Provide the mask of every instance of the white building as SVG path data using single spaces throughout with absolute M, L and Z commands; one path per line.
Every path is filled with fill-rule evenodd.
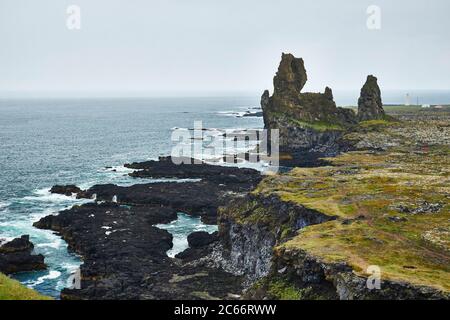
M 410 104 L 410 96 L 408 92 L 405 97 L 405 106 L 410 106 L 411 102 Z

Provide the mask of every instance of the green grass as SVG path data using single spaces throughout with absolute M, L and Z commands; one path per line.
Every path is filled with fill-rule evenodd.
M 17 281 L 10 278 L 5 275 L 0 273 L 0 300 L 53 300 L 52 298 L 40 294 L 35 291 L 24 286 Z
M 341 131 L 345 130 L 345 127 L 337 123 L 333 123 L 325 121 L 305 121 L 299 120 L 293 115 L 287 116 L 286 114 L 279 112 L 271 112 L 272 117 L 280 119 L 284 119 L 292 125 L 297 126 L 303 128 L 309 128 L 321 132 L 332 130 L 337 131 Z
M 408 106 L 402 105 L 391 105 L 387 104 L 389 105 L 383 105 L 383 109 L 388 112 L 393 111 L 416 111 L 421 109 L 421 105 L 412 105 Z M 358 108 L 358 106 L 342 106 L 345 108 L 352 109 L 356 111 Z
M 359 126 L 363 128 L 379 127 L 392 125 L 398 123 L 384 119 L 380 119 L 378 120 L 373 120 L 363 121 L 359 123 Z
M 278 275 L 274 275 L 260 279 L 249 288 L 248 293 L 257 295 L 263 291 L 268 299 L 281 300 L 322 300 L 333 299 L 336 297 L 328 295 L 330 294 L 319 288 L 314 288 L 310 286 L 302 287 L 291 281 L 288 277 Z M 258 297 L 259 300 L 262 297 Z
M 392 112 L 417 111 L 422 109 L 421 106 L 422 105 L 408 105 L 410 106 L 402 105 L 385 105 L 384 104 L 383 109 L 388 112 Z
M 320 132 L 331 130 L 342 131 L 346 129 L 344 127 L 339 125 L 340 124 L 332 124 L 321 121 L 311 122 L 306 122 L 294 119 L 291 119 L 292 122 L 300 127 L 305 128 L 309 128 L 313 129 L 317 131 L 322 131 Z
M 276 280 L 278 281 L 273 281 L 269 283 L 268 284 L 267 292 L 274 298 L 278 300 L 299 300 L 301 296 L 301 292 L 294 286 L 283 280 Z

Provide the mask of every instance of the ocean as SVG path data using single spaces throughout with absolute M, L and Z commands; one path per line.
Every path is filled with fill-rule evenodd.
M 75 184 L 83 188 L 102 183 L 112 183 L 123 185 L 156 181 L 130 178 L 127 173 L 131 171 L 123 167 L 125 163 L 154 159 L 162 155 L 170 155 L 172 144 L 170 139 L 173 128 L 193 128 L 195 121 L 202 120 L 204 128 L 262 128 L 262 118 L 238 116 L 259 105 L 258 97 L 217 98 L 101 99 L 66 99 L 0 100 L 0 239 L 10 239 L 27 233 L 35 245 L 35 251 L 44 255 L 49 268 L 45 271 L 29 272 L 13 275 L 22 283 L 43 293 L 57 298 L 61 289 L 69 285 L 70 275 L 81 265 L 81 259 L 74 254 L 68 252 L 66 243 L 51 232 L 34 228 L 32 224 L 42 217 L 87 201 L 48 193 L 49 188 L 56 184 Z M 178 220 L 166 226 L 161 226 L 174 234 L 174 247 L 168 254 L 172 256 L 187 247 L 186 237 L 189 233 L 199 230 L 214 231 L 216 227 L 203 225 L 199 219 L 180 214 Z

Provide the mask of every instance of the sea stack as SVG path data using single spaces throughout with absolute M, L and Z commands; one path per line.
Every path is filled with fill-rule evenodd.
M 363 87 L 362 86 L 360 97 L 358 101 L 358 120 L 360 121 L 377 120 L 385 118 L 385 113 L 383 108 L 381 96 L 381 91 L 379 87 L 377 82 L 377 78 L 372 75 L 369 75 Z
M 357 122 L 356 116 L 352 110 L 348 109 L 338 108 L 334 102 L 332 90 L 327 86 L 324 93 L 300 93 L 308 79 L 303 59 L 295 57 L 291 54 L 283 53 L 281 59 L 278 70 L 273 80 L 274 90 L 272 97 L 266 89 L 261 99 L 265 129 L 279 129 L 280 140 L 280 151 L 294 153 L 306 151 L 318 152 L 330 155 L 339 152 L 338 140 L 346 128 Z

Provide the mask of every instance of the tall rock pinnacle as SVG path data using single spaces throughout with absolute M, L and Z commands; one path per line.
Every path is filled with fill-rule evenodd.
M 304 66 L 304 62 L 302 58 L 296 58 L 291 54 L 286 54 L 282 53 L 282 59 L 279 66 L 278 71 L 275 76 L 273 81 L 274 83 L 274 94 L 296 93 L 299 94 L 302 89 L 307 81 L 307 76 L 306 71 Z
M 386 116 L 382 105 L 381 92 L 377 82 L 377 78 L 372 75 L 369 75 L 363 87 L 362 86 L 360 97 L 358 101 L 358 117 L 359 121 L 363 121 L 372 120 L 382 119 Z

